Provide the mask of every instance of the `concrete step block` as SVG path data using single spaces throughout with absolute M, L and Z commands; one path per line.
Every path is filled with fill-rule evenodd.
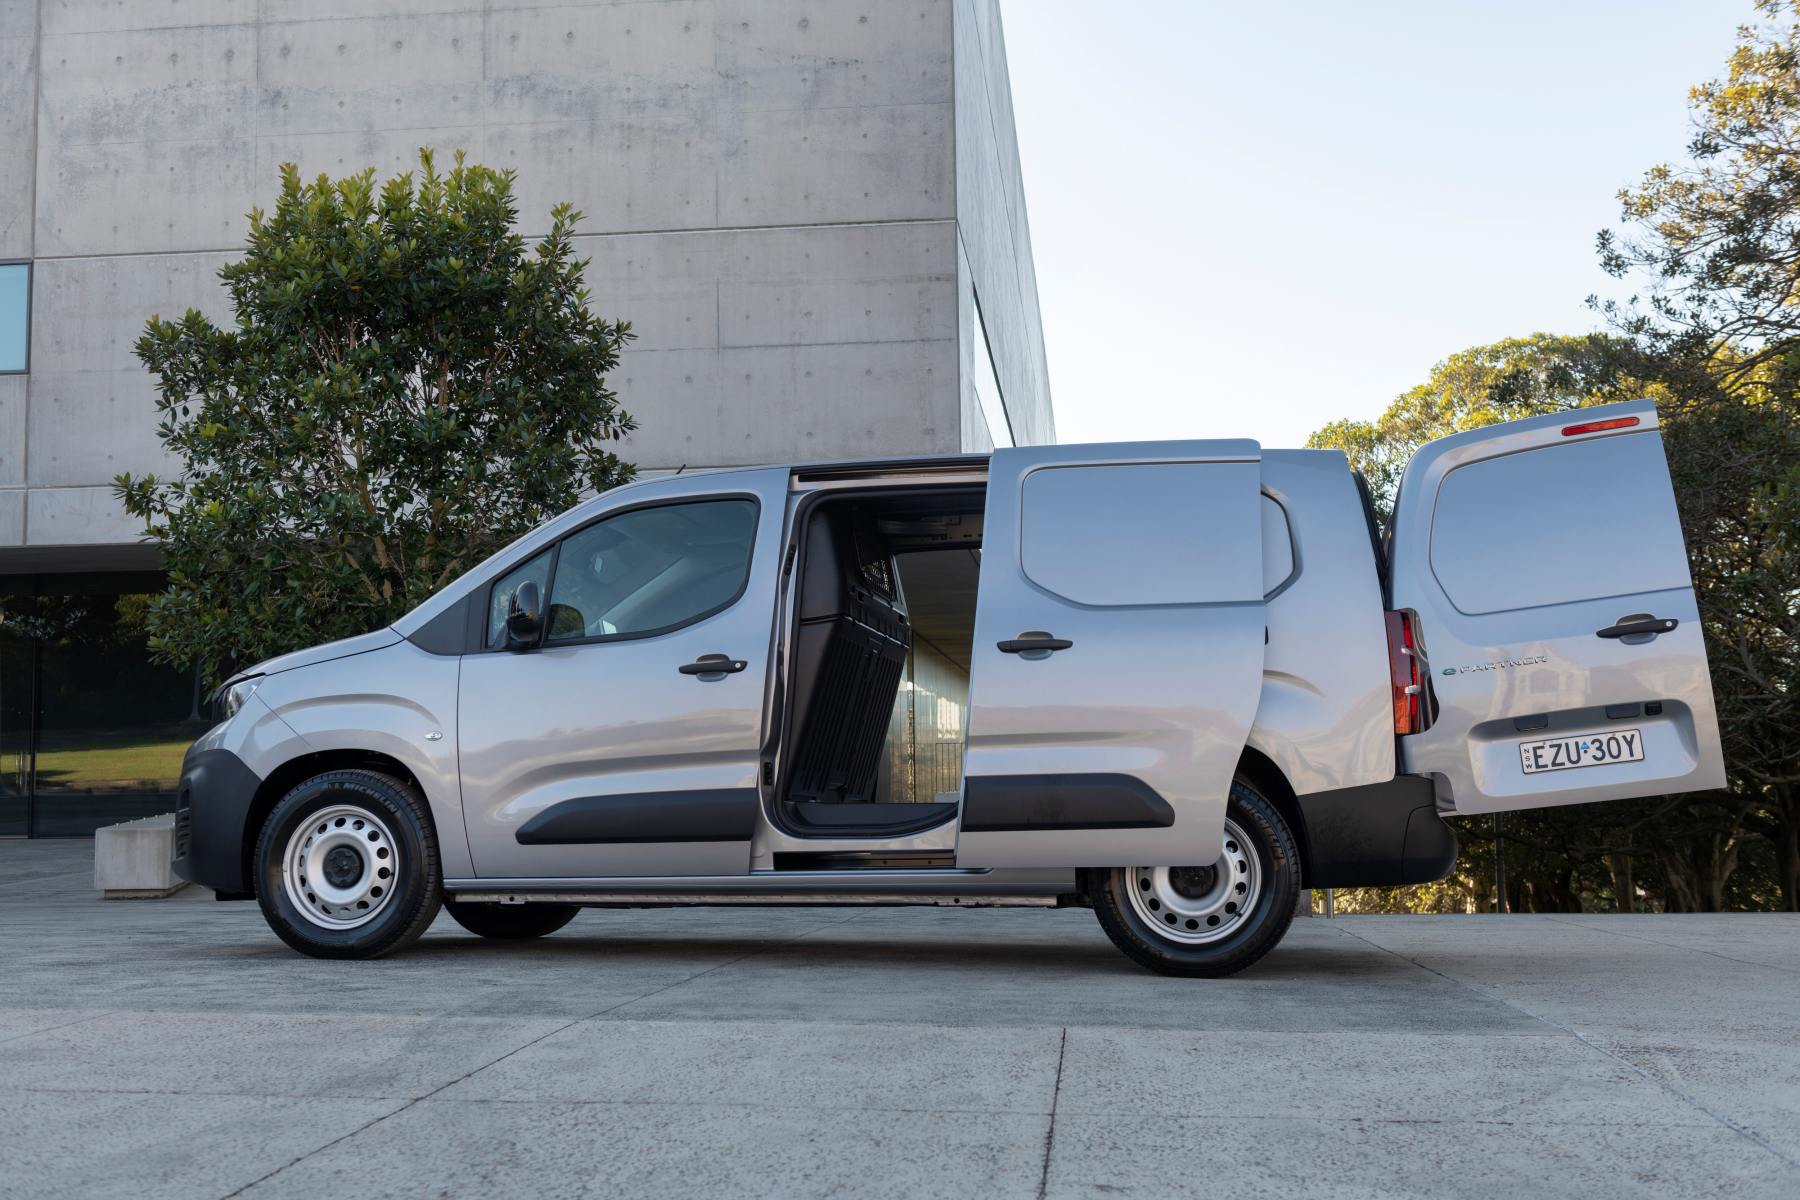
M 172 869 L 174 845 L 175 814 L 168 813 L 101 828 L 95 835 L 94 886 L 108 899 L 150 899 L 171 896 L 186 886 L 186 881 L 175 876 Z

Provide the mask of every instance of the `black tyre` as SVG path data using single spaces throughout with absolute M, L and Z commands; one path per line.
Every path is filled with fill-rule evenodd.
M 1280 941 L 1294 917 L 1300 886 L 1300 862 L 1294 837 L 1277 810 L 1243 776 L 1233 780 L 1226 816 L 1224 852 L 1216 863 L 1203 867 L 1094 869 L 1087 873 L 1088 887 L 1099 921 L 1116 946 L 1141 965 L 1168 975 L 1215 977 L 1233 974 L 1253 964 Z
M 452 918 L 467 931 L 486 938 L 501 940 L 527 940 L 542 937 L 560 929 L 570 922 L 580 910 L 579 905 L 540 903 L 509 905 L 487 902 L 460 902 L 446 895 L 444 908 Z
M 371 959 L 403 949 L 418 939 L 435 919 L 441 903 L 441 865 L 426 802 L 410 785 L 393 777 L 366 770 L 337 770 L 320 774 L 296 786 L 279 802 L 264 823 L 255 852 L 255 885 L 258 902 L 269 925 L 289 946 L 309 956 L 337 959 Z

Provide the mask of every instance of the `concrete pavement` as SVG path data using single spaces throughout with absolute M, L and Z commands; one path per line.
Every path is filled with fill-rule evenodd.
M 219 904 L 193 890 L 167 901 L 101 902 L 91 889 L 91 842 L 0 844 L 0 1197 L 883 1195 L 900 1196 L 1734 1196 L 1800 1196 L 1800 919 L 1795 916 L 1362 918 L 1300 920 L 1282 947 L 1250 973 L 1228 981 L 1163 980 L 1117 955 L 1087 911 L 779 909 L 586 912 L 560 934 L 526 947 L 481 943 L 444 918 L 413 952 L 376 963 L 320 963 L 294 956 L 265 929 L 253 904 Z

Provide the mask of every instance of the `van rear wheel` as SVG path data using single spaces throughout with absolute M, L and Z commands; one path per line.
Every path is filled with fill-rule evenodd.
M 578 905 L 539 903 L 508 905 L 491 902 L 465 902 L 446 895 L 445 909 L 455 922 L 468 931 L 483 937 L 498 940 L 528 940 L 548 935 L 567 925 L 581 909 Z
M 1199 866 L 1113 868 L 1088 872 L 1088 885 L 1098 919 L 1110 938 L 1125 954 L 1150 969 L 1169 975 L 1212 977 L 1230 975 L 1253 964 L 1277 944 L 1288 929 L 1297 906 L 1300 881 L 1299 857 L 1293 836 L 1277 809 L 1241 775 L 1233 781 L 1225 821 L 1222 855 L 1213 863 Z

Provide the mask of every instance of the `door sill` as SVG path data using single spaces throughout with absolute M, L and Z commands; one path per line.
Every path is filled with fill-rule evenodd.
M 797 802 L 782 801 L 779 807 L 782 824 L 791 836 L 817 838 L 873 837 L 890 838 L 921 834 L 944 825 L 957 818 L 958 803 L 842 803 Z

